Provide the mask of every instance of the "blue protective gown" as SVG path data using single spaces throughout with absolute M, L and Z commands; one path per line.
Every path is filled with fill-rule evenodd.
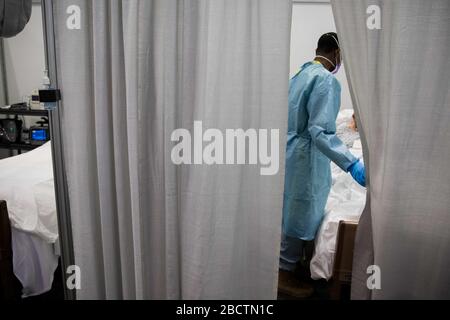
M 289 100 L 289 114 L 285 185 L 283 215 L 283 233 L 290 237 L 294 237 L 307 241 L 313 240 L 324 217 L 324 211 L 331 187 L 331 175 L 330 160 L 337 164 L 340 168 L 347 172 L 349 167 L 357 160 L 336 135 L 336 121 L 340 106 L 341 87 L 337 79 L 319 63 L 311 62 L 305 64 L 297 75 L 290 81 Z

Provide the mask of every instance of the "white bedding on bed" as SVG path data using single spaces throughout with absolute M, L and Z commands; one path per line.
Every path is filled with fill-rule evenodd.
M 338 228 L 340 221 L 358 222 L 366 203 L 366 189 L 362 187 L 354 181 L 350 174 L 345 173 L 333 163 L 331 164 L 333 181 L 330 194 L 327 203 L 325 211 L 326 215 L 316 238 L 315 245 L 315 251 L 310 266 L 311 276 L 313 280 L 325 279 L 329 280 L 332 276 L 333 271 L 336 245 Z M 350 150 L 355 156 L 362 159 L 362 148 L 361 141 L 358 139 L 353 141 L 353 146 Z M 341 114 L 339 119 L 344 123 L 350 120 L 352 114 Z
M 52 286 L 54 273 L 58 265 L 58 256 L 55 252 L 54 245 L 58 237 L 57 219 L 52 166 L 51 144 L 47 143 L 43 146 L 28 153 L 0 161 L 0 199 L 7 202 L 9 216 L 12 226 L 13 267 L 14 273 L 23 286 L 23 297 L 35 296 L 49 291 Z
M 23 298 L 39 295 L 47 292 L 51 290 L 54 278 L 54 274 L 58 266 L 58 255 L 55 254 L 55 249 L 53 245 L 48 243 L 39 237 L 16 229 L 12 227 L 13 269 L 14 273 L 21 283 L 23 287 L 22 294 Z
M 51 144 L 47 143 L 41 147 L 30 152 L 10 158 L 0 160 L 0 199 L 5 200 L 7 203 L 10 220 L 13 227 L 19 230 L 27 232 L 38 236 L 49 243 L 53 243 L 57 240 L 58 234 L 56 207 L 54 188 L 51 151 Z

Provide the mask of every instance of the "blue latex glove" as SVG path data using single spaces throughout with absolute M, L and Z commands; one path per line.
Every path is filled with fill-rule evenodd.
M 349 167 L 348 172 L 351 173 L 351 174 L 355 181 L 359 183 L 361 186 L 366 187 L 365 168 L 364 164 L 359 160 L 353 164 Z

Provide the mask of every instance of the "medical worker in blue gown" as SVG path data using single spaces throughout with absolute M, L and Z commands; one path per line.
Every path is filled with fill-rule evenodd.
M 365 169 L 363 163 L 349 152 L 347 148 L 336 135 L 336 121 L 340 108 L 341 87 L 334 75 L 339 69 L 342 62 L 339 41 L 336 33 L 327 33 L 320 38 L 318 45 L 317 54 L 314 60 L 303 65 L 298 73 L 290 82 L 289 97 L 289 116 L 283 215 L 280 263 L 279 288 L 280 292 L 293 296 L 302 297 L 312 295 L 312 286 L 297 280 L 296 268 L 304 256 L 305 244 L 313 242 L 324 216 L 324 211 L 331 187 L 331 175 L 330 160 L 343 170 L 350 173 L 359 184 L 365 187 Z

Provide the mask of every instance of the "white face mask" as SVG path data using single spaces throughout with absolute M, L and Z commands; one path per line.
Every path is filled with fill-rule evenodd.
M 342 65 L 343 64 L 339 63 L 335 66 L 335 68 L 332 72 L 332 74 L 337 74 L 339 71 Z
M 341 67 L 341 63 L 338 63 L 336 60 L 336 63 L 334 63 L 329 59 L 323 56 L 319 55 L 317 55 L 316 58 L 321 58 L 326 60 L 334 67 L 333 71 L 330 72 L 333 74 L 339 73 L 337 72 L 339 71 Z
M 316 58 L 321 58 L 327 60 L 331 65 L 332 63 L 332 65 L 336 70 L 336 64 L 334 63 L 329 59 L 324 56 L 318 55 L 317 54 Z

